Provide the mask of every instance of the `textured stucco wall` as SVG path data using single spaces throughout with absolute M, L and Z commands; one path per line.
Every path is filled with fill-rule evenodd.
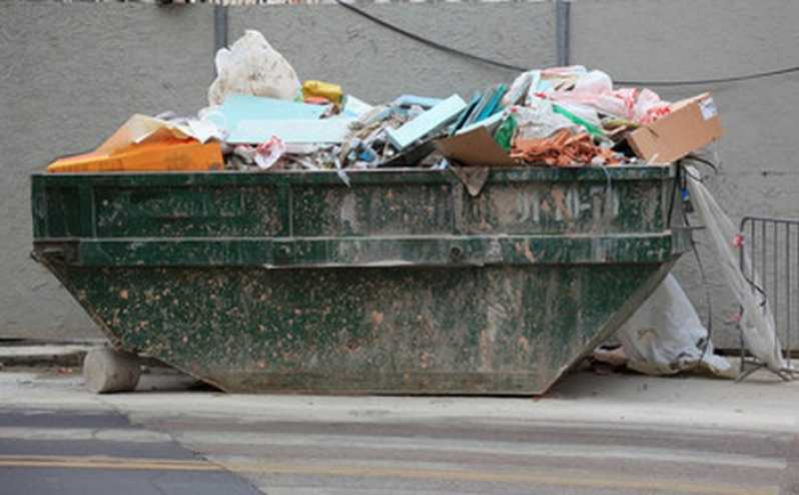
M 799 64 L 799 31 L 795 28 L 799 18 L 799 3 L 794 0 L 771 0 L 767 2 L 753 2 L 749 0 L 672 0 L 646 1 L 613 0 L 580 0 L 572 6 L 572 61 L 602 68 L 621 80 L 640 80 L 705 79 L 770 70 Z M 721 162 L 720 175 L 709 180 L 709 187 L 719 203 L 737 223 L 743 215 L 751 214 L 799 218 L 799 163 L 796 159 L 799 115 L 799 73 L 752 81 L 701 86 L 684 86 L 673 88 L 653 88 L 666 98 L 677 99 L 708 90 L 714 93 L 726 134 L 714 147 Z M 700 246 L 700 253 L 706 266 L 714 312 L 714 341 L 718 347 L 738 347 L 737 331 L 731 322 L 738 309 L 711 252 Z M 685 256 L 675 271 L 704 320 L 706 314 L 705 295 L 694 256 Z M 700 243 L 704 240 L 701 232 L 695 236 Z
M 30 259 L 31 231 L 28 176 L 32 171 L 42 170 L 56 155 L 86 151 L 96 146 L 134 112 L 153 114 L 170 109 L 189 112 L 204 104 L 207 86 L 212 78 L 213 18 L 211 9 L 157 9 L 152 6 L 132 4 L 74 4 L 4 1 L 0 3 L 0 211 L 4 212 L 0 226 L 0 335 L 51 338 L 100 337 L 94 325 L 54 278 Z
M 474 62 L 435 50 L 388 30 L 336 5 L 305 6 L 243 7 L 230 9 L 230 41 L 236 39 L 247 29 L 259 29 L 293 65 L 301 78 L 329 80 L 343 84 L 347 91 L 369 101 L 382 102 L 404 93 L 444 97 L 457 92 L 467 97 L 475 90 L 503 81 L 511 81 L 517 73 Z M 515 3 L 469 3 L 461 4 L 439 3 L 371 5 L 359 4 L 360 8 L 375 16 L 440 43 L 468 52 L 522 66 L 547 66 L 555 63 L 554 10 L 550 3 L 534 2 Z
M 6 213 L 0 225 L 0 336 L 81 337 L 98 335 L 80 309 L 47 273 L 30 260 L 29 172 L 42 169 L 54 155 L 91 149 L 132 113 L 192 112 L 204 105 L 206 89 L 212 77 L 213 13 L 209 6 L 161 8 L 139 4 L 70 4 L 0 1 L 0 206 Z M 572 4 L 571 61 L 607 70 L 617 79 L 663 79 L 700 78 L 765 70 L 797 63 L 799 1 L 771 0 L 766 4 L 749 0 L 580 0 Z M 444 54 L 392 33 L 335 5 L 286 5 L 230 8 L 230 42 L 249 28 L 261 30 L 294 66 L 302 78 L 336 81 L 363 99 L 379 103 L 404 92 L 444 97 L 456 91 L 466 96 L 473 90 L 514 77 L 513 73 Z M 709 86 L 715 94 L 727 135 L 716 148 L 722 161 L 722 174 L 710 182 L 719 201 L 737 219 L 745 213 L 799 217 L 799 169 L 794 158 L 799 74 L 757 81 Z M 555 62 L 554 7 L 548 2 L 447 3 L 439 2 L 370 5 L 362 1 L 358 5 L 375 15 L 449 46 L 523 66 L 547 66 Z M 712 260 L 708 261 L 716 315 L 717 345 L 736 346 L 728 320 L 736 309 Z M 703 310 L 703 295 L 694 263 L 687 257 L 677 271 L 692 300 Z M 695 94 L 706 87 L 690 86 L 655 90 L 672 99 Z

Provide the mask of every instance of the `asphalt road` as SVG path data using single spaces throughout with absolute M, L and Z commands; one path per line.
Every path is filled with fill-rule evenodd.
M 152 392 L 99 397 L 86 394 L 76 381 L 22 379 L 15 396 L 11 382 L 0 375 L 0 494 L 170 495 L 175 494 L 364 494 L 369 493 L 418 494 L 715 494 L 722 495 L 799 494 L 799 436 L 794 425 L 778 415 L 782 403 L 765 404 L 763 410 L 775 407 L 771 422 L 758 421 L 761 409 L 746 410 L 748 402 L 730 405 L 745 421 L 722 415 L 725 405 L 685 397 L 682 404 L 694 405 L 688 410 L 670 406 L 669 400 L 692 381 L 616 380 L 627 388 L 618 396 L 631 397 L 636 386 L 650 399 L 642 410 L 628 399 L 615 409 L 597 400 L 579 398 L 568 382 L 551 400 L 438 398 L 344 398 L 228 395 L 204 391 L 173 393 Z M 661 411 L 666 419 L 695 412 L 696 419 L 673 421 L 641 415 L 634 421 L 607 419 L 621 411 L 632 416 L 636 412 Z M 526 411 L 557 411 L 561 401 L 571 405 L 568 419 Z M 796 387 L 766 391 L 793 397 Z M 728 386 L 720 382 L 702 382 L 707 390 Z M 647 408 L 664 395 L 660 408 Z
M 428 423 L 422 424 L 352 423 L 345 425 L 335 423 L 251 422 L 226 424 L 222 432 L 217 421 L 179 420 L 161 422 L 153 426 L 172 433 L 193 450 L 204 452 L 212 461 L 246 477 L 267 494 L 320 493 L 452 493 L 498 494 L 521 493 L 554 494 L 627 494 L 666 493 L 747 495 L 780 493 L 780 484 L 786 483 L 798 466 L 790 460 L 799 454 L 793 437 L 780 435 L 700 433 L 670 430 L 617 428 L 606 426 L 518 424 L 504 425 Z
M 260 493 L 245 480 L 213 464 L 174 442 L 167 435 L 154 435 L 130 424 L 123 415 L 105 412 L 94 414 L 67 412 L 5 411 L 0 407 L 0 493 L 11 495 L 166 495 L 255 495 Z

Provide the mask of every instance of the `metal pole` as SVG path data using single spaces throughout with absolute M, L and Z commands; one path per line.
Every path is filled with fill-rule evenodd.
M 558 66 L 568 66 L 570 63 L 570 0 L 555 0 L 556 30 L 556 58 Z
M 790 369 L 791 367 L 792 341 L 792 327 L 791 314 L 793 307 L 791 295 L 791 263 L 792 253 L 790 240 L 792 231 L 790 223 L 786 223 L 786 243 L 785 247 L 786 255 L 786 271 L 785 275 L 786 295 L 786 343 L 785 345 L 787 357 L 787 364 Z
M 214 5 L 214 58 L 218 51 L 228 45 L 228 15 L 227 6 L 223 5 Z

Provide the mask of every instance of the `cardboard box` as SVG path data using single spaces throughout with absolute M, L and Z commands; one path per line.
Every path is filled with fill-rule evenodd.
M 439 152 L 446 158 L 464 165 L 475 166 L 512 167 L 516 165 L 505 150 L 498 145 L 485 126 L 479 126 L 473 130 L 435 141 L 435 145 Z
M 48 166 L 49 173 L 91 172 L 201 171 L 222 170 L 224 165 L 220 144 L 216 143 L 202 144 L 194 140 L 181 140 L 173 138 L 135 144 L 115 153 L 93 152 L 57 160 Z
M 643 126 L 630 134 L 627 139 L 631 147 L 637 156 L 649 163 L 670 163 L 684 157 L 690 153 L 707 145 L 722 136 L 723 132 L 715 104 L 709 93 L 704 94 L 673 104 L 669 114 L 648 125 Z

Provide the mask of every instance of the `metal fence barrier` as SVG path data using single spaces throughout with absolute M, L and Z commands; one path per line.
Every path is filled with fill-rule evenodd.
M 740 267 L 745 277 L 751 281 L 755 280 L 755 272 L 759 275 L 759 286 L 754 289 L 764 292 L 774 315 L 777 334 L 783 349 L 788 368 L 792 369 L 791 360 L 794 348 L 799 342 L 799 219 L 783 219 L 748 216 L 742 219 L 740 226 L 741 242 L 738 242 Z M 755 364 L 757 369 L 761 363 L 746 355 L 742 336 L 741 338 L 741 379 L 750 373 L 744 373 L 747 364 Z M 745 261 L 744 252 L 749 254 L 749 267 Z

